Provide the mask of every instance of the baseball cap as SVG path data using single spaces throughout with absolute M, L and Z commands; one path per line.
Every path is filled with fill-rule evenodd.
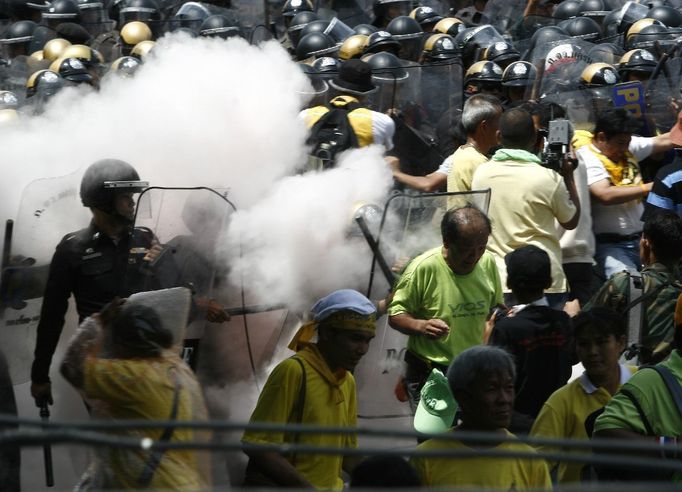
M 451 391 L 446 377 L 437 369 L 433 369 L 427 380 L 422 388 L 420 395 L 420 401 L 414 419 L 414 427 L 418 432 L 429 433 L 440 433 L 445 431 L 452 427 L 458 406 Z

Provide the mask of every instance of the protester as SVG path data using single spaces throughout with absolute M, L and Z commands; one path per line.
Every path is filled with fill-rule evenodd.
M 468 349 L 459 354 L 448 370 L 447 378 L 451 390 L 461 410 L 461 422 L 450 431 L 451 437 L 457 437 L 459 432 L 478 431 L 494 433 L 504 440 L 515 437 L 507 429 L 511 421 L 514 402 L 514 383 L 515 373 L 514 362 L 508 353 L 498 347 L 480 346 Z M 494 458 L 473 456 L 465 458 L 423 457 L 416 455 L 411 460 L 424 485 L 429 488 L 442 487 L 466 488 L 474 486 L 489 489 L 514 490 L 545 489 L 552 488 L 547 466 L 543 461 L 510 457 Z M 505 441 L 493 442 L 478 442 L 433 438 L 419 445 L 416 451 L 433 451 L 440 450 L 463 451 L 467 450 L 532 452 L 532 448 L 522 443 Z
M 373 303 L 356 291 L 344 289 L 332 293 L 318 301 L 312 308 L 312 321 L 302 326 L 290 346 L 297 354 L 277 365 L 265 384 L 249 422 L 290 423 L 313 424 L 318 426 L 355 427 L 357 419 L 357 409 L 355 381 L 351 372 L 367 351 L 375 332 L 376 312 Z M 343 489 L 342 470 L 351 471 L 353 461 L 340 455 L 305 454 L 289 453 L 285 455 L 274 451 L 263 451 L 248 447 L 245 451 L 249 457 L 245 485 L 258 486 L 292 486 L 339 490 Z M 356 448 L 358 439 L 354 435 L 308 434 L 247 430 L 241 439 L 245 445 L 272 444 L 296 444 Z M 319 338 L 316 343 L 308 342 L 316 331 Z
M 531 431 L 533 437 L 585 439 L 590 438 L 594 419 L 620 387 L 631 377 L 637 367 L 620 364 L 619 359 L 626 346 L 626 322 L 624 317 L 616 312 L 602 307 L 596 307 L 590 310 L 584 310 L 573 318 L 573 332 L 578 359 L 585 369 L 581 376 L 553 393 L 544 404 L 535 421 Z M 550 461 L 550 466 L 556 473 L 557 482 L 562 483 L 578 482 L 589 477 L 588 466 L 582 463 Z M 544 445 L 535 447 L 540 451 L 555 452 L 553 448 Z M 584 454 L 585 450 L 575 451 Z
M 502 302 L 501 287 L 498 273 L 491 255 L 484 250 L 492 227 L 486 215 L 472 205 L 459 208 L 452 208 L 445 213 L 441 222 L 441 233 L 443 245 L 420 254 L 408 264 L 397 284 L 388 311 L 390 327 L 409 335 L 405 357 L 406 364 L 405 383 L 414 412 L 418 403 L 420 391 L 432 368 L 437 368 L 444 372 L 455 357 L 466 348 L 483 343 L 485 323 L 491 309 Z
M 116 298 L 106 308 L 83 323 L 68 348 L 61 366 L 62 375 L 86 398 L 96 416 L 117 421 L 126 420 L 150 420 L 195 421 L 205 420 L 207 415 L 201 390 L 193 373 L 173 349 L 173 334 L 163 323 L 155 310 L 146 306 L 126 303 Z M 110 447 L 100 449 L 95 462 L 84 476 L 80 486 L 95 489 L 132 489 L 143 488 L 183 490 L 203 490 L 210 485 L 208 470 L 202 470 L 197 452 L 192 450 L 147 450 Z M 121 431 L 124 436 L 176 443 L 199 440 L 200 434 L 191 429 L 169 427 L 149 429 L 132 429 Z

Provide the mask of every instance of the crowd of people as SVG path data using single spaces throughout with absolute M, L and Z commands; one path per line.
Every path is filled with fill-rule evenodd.
M 521 490 L 589 480 L 681 480 L 682 471 L 543 458 L 541 453 L 571 452 L 541 441 L 525 445 L 514 437 L 607 439 L 660 444 L 659 450 L 616 449 L 624 458 L 663 457 L 665 463 L 680 462 L 676 442 L 682 431 L 682 275 L 682 168 L 675 149 L 682 146 L 682 115 L 679 105 L 682 76 L 682 1 L 625 2 L 618 0 L 439 1 L 377 0 L 371 2 L 288 0 L 283 3 L 175 2 L 152 0 L 57 0 L 40 4 L 18 0 L 0 1 L 0 122 L 40 114 L 63 87 L 85 83 L 96 91 L 103 76 L 133 77 L 162 36 L 179 32 L 192 37 L 245 38 L 253 44 L 275 38 L 307 76 L 312 91 L 299 119 L 310 129 L 311 166 L 318 170 L 334 166 L 339 151 L 379 144 L 397 187 L 407 194 L 448 192 L 448 207 L 439 223 L 442 242 L 401 264 L 400 275 L 385 299 L 372 301 L 349 285 L 318 300 L 288 348 L 295 354 L 272 369 L 251 417 L 251 423 L 293 425 L 294 430 L 247 429 L 241 440 L 248 460 L 243 486 L 342 489 L 347 477 L 351 487 L 400 486 L 461 486 Z M 134 195 L 146 186 L 130 163 L 106 158 L 87 168 L 80 189 L 81 202 L 93 212 L 90 226 L 67 235 L 56 248 L 46 285 L 31 376 L 31 393 L 40 408 L 53 404 L 49 372 L 72 294 L 81 325 L 60 366 L 63 377 L 81 393 L 93 418 L 200 421 L 208 416 L 198 379 L 178 354 L 180 342 L 156 308 L 120 300 L 139 290 L 190 287 L 191 316 L 222 324 L 230 318 L 218 302 L 195 291 L 206 275 L 177 269 L 155 276 L 164 247 L 149 229 L 133 228 Z M 421 435 L 413 457 L 344 455 L 343 450 L 359 447 L 355 434 L 300 432 L 298 425 L 355 428 L 358 416 L 354 369 L 368 350 L 383 314 L 392 328 L 406 335 L 405 370 L 395 394 L 409 404 Z M 112 449 L 99 454 L 78 487 L 200 490 L 210 486 L 211 472 L 194 450 Z M 179 443 L 209 438 L 197 430 L 170 427 L 124 430 L 125 435 Z M 2 488 L 19 490 L 17 450 L 3 450 Z M 490 190 L 488 210 L 466 202 L 472 190 Z M 185 260 L 206 270 L 218 267 L 190 252 Z M 296 446 L 331 446 L 337 453 L 298 452 Z M 571 368 L 579 362 L 585 371 L 572 381 Z

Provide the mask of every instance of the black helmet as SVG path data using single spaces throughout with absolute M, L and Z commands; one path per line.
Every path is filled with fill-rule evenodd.
M 34 31 L 39 26 L 35 22 L 28 20 L 23 20 L 12 23 L 4 32 L 0 41 L 4 44 L 12 44 L 25 43 L 28 45 L 32 39 Z
M 385 52 L 379 52 L 363 58 L 363 61 L 367 62 L 371 67 L 373 80 L 383 82 L 391 82 L 404 80 L 409 76 L 400 59 L 391 53 Z
M 456 46 L 453 38 L 447 34 L 437 33 L 429 36 L 424 44 L 423 53 L 425 60 L 445 60 L 455 58 L 459 56 L 459 51 Z
M 404 16 L 408 15 L 412 6 L 411 0 L 375 0 L 373 6 L 373 11 L 375 19 L 373 24 L 379 27 L 385 25 L 386 21 L 389 21 L 398 16 Z M 396 12 L 398 15 L 393 14 L 393 17 L 389 17 L 389 10 L 391 9 Z
M 287 30 L 288 35 L 294 47 L 297 45 L 301 37 L 301 33 L 306 25 L 314 21 L 318 20 L 317 14 L 311 11 L 301 11 L 293 17 Z
M 188 27 L 195 29 L 199 29 L 204 20 L 211 16 L 212 12 L 204 5 L 198 2 L 194 2 L 190 1 L 183 4 L 173 16 L 171 24 L 175 26 Z
M 464 66 L 468 66 L 481 59 L 482 51 L 497 42 L 504 42 L 505 40 L 492 25 L 483 25 L 481 26 L 468 28 L 459 33 L 455 38 L 456 45 L 462 50 L 462 55 Z
M 682 13 L 678 10 L 672 7 L 664 5 L 652 8 L 647 14 L 647 18 L 651 18 L 659 21 L 668 27 L 676 28 L 682 26 Z
M 622 48 L 618 45 L 614 43 L 601 43 L 593 46 L 587 53 L 588 59 L 594 62 L 601 62 L 615 65 L 623 54 Z
M 618 81 L 618 76 L 616 68 L 611 65 L 604 63 L 592 63 L 584 68 L 580 78 L 580 82 L 583 87 L 590 88 L 594 88 L 615 85 Z
M 13 109 L 17 109 L 19 105 L 19 101 L 17 96 L 14 92 L 5 90 L 0 90 L 0 110 Z
M 590 17 L 577 17 L 561 22 L 558 26 L 562 28 L 572 37 L 583 39 L 587 41 L 594 42 L 601 38 L 601 29 L 598 23 Z
M 503 73 L 501 81 L 503 87 L 509 87 L 532 86 L 537 76 L 537 70 L 533 64 L 525 61 L 516 61 L 507 66 Z
M 434 32 L 445 34 L 455 37 L 466 28 L 466 25 L 459 19 L 452 17 L 446 17 L 441 20 L 434 26 L 433 31 Z
M 643 49 L 635 49 L 625 53 L 618 64 L 618 72 L 622 80 L 625 81 L 629 72 L 644 72 L 650 74 L 655 70 L 657 63 L 655 56 L 647 50 Z
M 368 38 L 368 42 L 364 53 L 377 53 L 383 51 L 388 51 L 396 55 L 400 52 L 400 44 L 392 35 L 392 34 L 386 31 L 377 31 L 376 33 L 372 33 Z
M 354 30 L 356 34 L 363 34 L 369 36 L 373 33 L 377 32 L 379 29 L 376 27 L 370 24 L 358 24 L 352 29 Z
M 423 30 L 416 20 L 408 16 L 400 16 L 393 19 L 388 25 L 386 30 L 393 35 L 396 40 L 416 39 L 422 36 Z
M 320 56 L 327 55 L 334 52 L 337 48 L 331 38 L 322 32 L 313 32 L 303 36 L 296 47 L 296 57 L 299 62 L 313 56 Z
M 161 10 L 159 5 L 156 0 L 126 0 L 123 4 L 119 12 L 119 25 L 124 25 L 129 22 L 136 21 L 148 22 L 153 21 L 159 21 L 161 18 Z
M 49 69 L 59 74 L 63 78 L 71 82 L 80 83 L 84 82 L 89 83 L 93 82 L 93 77 L 88 71 L 85 65 L 77 58 L 61 58 L 56 60 L 50 65 Z
M 90 165 L 85 172 L 81 181 L 80 190 L 80 196 L 83 206 L 91 208 L 96 208 L 111 215 L 115 214 L 115 198 L 118 193 L 125 192 L 139 193 L 147 186 L 140 182 L 139 174 L 131 165 L 124 161 L 116 159 L 102 159 Z M 130 182 L 131 186 L 121 188 L 113 187 L 110 182 Z
M 609 5 L 608 5 L 602 0 L 583 0 L 580 6 L 581 8 L 581 13 L 590 12 L 596 12 L 605 13 L 611 10 Z
M 326 79 L 330 79 L 337 75 L 341 67 L 341 63 L 338 59 L 330 57 L 320 57 L 315 60 L 311 65 L 317 74 L 321 74 L 321 78 Z
M 240 29 L 229 19 L 222 15 L 212 15 L 205 19 L 201 25 L 199 31 L 199 35 L 206 37 L 219 37 L 225 39 L 232 37 L 239 36 L 240 34 Z
M 670 40 L 671 36 L 668 31 L 667 27 L 657 20 L 645 18 L 634 23 L 627 32 L 624 45 L 626 49 L 645 48 L 652 46 L 658 41 Z
M 79 9 L 76 1 L 72 0 L 54 0 L 47 9 L 43 11 L 41 15 L 43 19 L 54 20 L 61 22 L 79 19 L 80 15 L 80 9 Z
M 298 13 L 304 11 L 313 11 L 313 6 L 311 0 L 287 0 L 282 8 L 282 15 L 285 17 L 294 17 Z
M 497 82 L 501 83 L 503 72 L 499 66 L 493 62 L 489 61 L 480 61 L 475 63 L 466 71 L 465 78 L 465 84 L 472 82 Z
M 314 33 L 323 33 L 329 26 L 331 22 L 324 20 L 315 20 L 306 24 L 303 28 L 301 32 L 301 38 L 302 38 L 309 34 Z
M 486 48 L 483 54 L 483 60 L 492 61 L 499 65 L 501 68 L 505 68 L 511 63 L 520 59 L 520 53 L 511 43 L 504 41 L 499 41 Z
M 565 30 L 558 26 L 546 26 L 540 28 L 532 35 L 530 45 L 533 48 L 542 46 L 549 43 L 570 38 L 570 36 Z
M 564 0 L 556 6 L 553 13 L 553 18 L 561 20 L 565 20 L 577 17 L 582 10 L 581 6 L 581 2 L 578 0 Z
M 434 25 L 444 18 L 432 8 L 427 6 L 421 6 L 414 9 L 410 12 L 409 16 L 417 21 L 422 28 Z
M 110 67 L 110 71 L 124 77 L 128 78 L 133 76 L 135 72 L 143 62 L 139 59 L 131 56 L 124 56 L 115 60 Z
M 345 39 L 339 50 L 339 60 L 347 60 L 353 58 L 360 58 L 364 52 L 364 51 L 367 46 L 369 37 L 361 34 L 354 34 Z
M 324 78 L 319 75 L 315 68 L 305 63 L 298 62 L 297 64 L 302 71 L 307 77 L 313 89 L 313 95 L 317 96 L 323 94 L 327 92 L 329 88 L 327 83 Z M 321 58 L 315 61 L 319 61 L 325 58 Z
M 30 98 L 36 95 L 41 95 L 45 97 L 49 97 L 57 93 L 64 85 L 64 81 L 56 72 L 49 70 L 39 70 L 31 75 L 26 82 L 26 99 Z
M 604 35 L 610 38 L 617 36 L 621 33 L 620 28 L 621 20 L 622 22 L 623 13 L 621 9 L 612 10 L 606 14 L 601 23 Z

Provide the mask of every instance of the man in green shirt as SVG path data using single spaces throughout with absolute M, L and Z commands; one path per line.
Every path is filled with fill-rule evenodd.
M 487 241 L 491 231 L 491 224 L 485 214 L 471 204 L 463 207 L 450 209 L 445 213 L 441 223 L 443 245 L 425 252 L 411 261 L 398 282 L 388 313 L 391 327 L 409 336 L 405 358 L 407 365 L 405 384 L 414 410 L 418 404 L 420 391 L 432 368 L 439 368 L 444 374 L 450 362 L 461 352 L 470 347 L 483 343 L 486 320 L 492 308 L 502 303 L 502 292 L 499 275 L 493 258 L 486 250 Z

